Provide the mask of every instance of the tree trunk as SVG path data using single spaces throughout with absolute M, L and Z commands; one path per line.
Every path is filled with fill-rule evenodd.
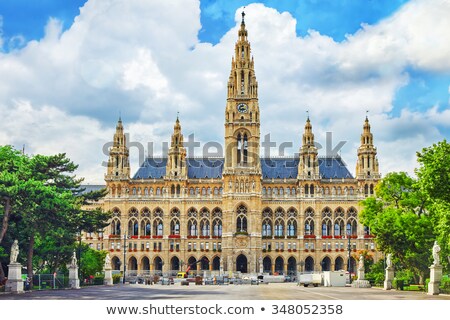
M 4 209 L 4 213 L 0 235 L 0 243 L 2 243 L 2 241 L 6 233 L 8 226 L 9 217 L 11 208 L 11 199 L 8 197 L 4 197 L 5 202 Z
M 30 279 L 30 290 L 32 289 L 33 285 L 33 280 L 32 282 L 33 276 L 33 255 L 35 239 L 35 235 L 33 234 L 31 234 L 29 244 L 27 256 L 27 275 Z

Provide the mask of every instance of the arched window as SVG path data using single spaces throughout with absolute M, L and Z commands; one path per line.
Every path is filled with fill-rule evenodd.
M 221 219 L 217 218 L 213 220 L 213 236 L 216 237 L 221 237 L 222 235 L 222 223 Z
M 198 232 L 197 221 L 193 219 L 190 219 L 188 223 L 188 235 L 191 236 L 198 236 Z
M 367 197 L 369 193 L 369 188 L 368 184 L 365 184 L 364 188 L 364 192 Z
M 287 223 L 287 235 L 288 237 L 292 237 L 297 236 L 297 223 L 295 219 L 291 218 L 290 218 Z
M 120 236 L 121 232 L 121 224 L 119 219 L 118 218 L 114 218 L 111 223 L 111 234 L 113 235 Z
M 337 236 L 343 236 L 345 235 L 344 220 L 341 218 L 339 218 L 335 220 L 334 229 L 334 235 Z
M 315 234 L 314 225 L 314 210 L 311 208 L 307 208 L 305 212 L 305 235 L 313 235 Z
M 145 218 L 141 222 L 141 235 L 144 236 L 150 236 L 151 234 L 151 225 L 149 220 Z
M 173 235 L 180 235 L 180 223 L 178 219 L 177 218 L 173 218 L 171 222 L 171 229 L 170 234 Z
M 308 195 L 309 193 L 309 186 L 307 183 L 304 187 L 305 190 L 304 191 L 305 195 Z
M 275 238 L 276 237 L 280 237 L 284 236 L 284 221 L 280 218 L 279 218 L 275 220 L 274 231 Z
M 247 232 L 247 219 L 246 215 L 247 213 L 247 209 L 244 205 L 240 205 L 237 209 L 236 214 L 237 214 L 236 223 L 236 231 L 239 232 Z
M 155 220 L 153 224 L 154 226 L 154 234 L 158 236 L 162 236 L 163 234 L 163 221 L 159 218 L 155 219 Z
M 135 219 L 130 219 L 128 225 L 128 234 L 131 236 L 138 236 L 139 230 L 139 225 L 137 220 Z
M 210 224 L 208 219 L 202 219 L 200 225 L 202 236 L 209 237 L 210 235 Z
M 314 195 L 314 186 L 312 183 L 310 186 L 310 194 L 311 196 Z
M 265 237 L 271 237 L 272 235 L 272 224 L 270 219 L 269 218 L 265 218 L 263 221 L 262 226 L 262 236 Z
M 322 220 L 322 236 L 331 236 L 332 229 L 331 226 L 331 220 L 328 218 Z

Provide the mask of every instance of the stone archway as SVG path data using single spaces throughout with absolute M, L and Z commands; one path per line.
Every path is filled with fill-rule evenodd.
M 243 253 L 236 258 L 236 271 L 243 273 L 247 273 L 248 271 L 247 262 L 247 258 Z
M 314 259 L 310 256 L 306 258 L 305 263 L 305 271 L 308 272 L 313 272 L 314 270 Z
M 141 262 L 141 267 L 142 271 L 149 271 L 150 269 L 150 262 L 148 257 L 144 257 Z
M 160 257 L 156 257 L 154 260 L 154 270 L 157 271 L 162 271 L 163 263 L 162 259 Z
M 204 256 L 204 257 L 201 258 L 200 267 L 201 270 L 209 270 L 209 268 L 210 262 L 208 258 Z
M 266 273 L 271 273 L 272 265 L 272 264 L 271 260 L 269 256 L 266 256 L 263 260 L 263 272 Z
M 119 258 L 115 256 L 111 259 L 111 262 L 113 270 L 120 270 L 121 262 Z
M 275 263 L 275 273 L 282 274 L 284 274 L 284 259 L 280 256 L 276 258 Z
M 176 271 L 180 270 L 180 262 L 178 257 L 174 256 L 173 258 L 172 256 L 171 263 L 171 269 L 172 271 Z
M 129 261 L 128 262 L 128 272 L 136 272 L 138 268 L 137 259 L 134 257 L 130 257 Z
M 339 256 L 339 257 L 336 258 L 335 263 L 335 271 L 344 270 L 344 262 L 343 258 Z
M 288 265 L 287 267 L 288 271 L 288 275 L 296 275 L 297 271 L 297 266 L 296 259 L 294 257 L 290 257 L 288 260 Z
M 321 262 L 322 271 L 330 271 L 331 269 L 331 261 L 329 257 L 324 257 L 322 261 Z
M 216 258 L 215 256 L 212 262 L 212 270 L 219 271 L 220 269 L 220 257 L 216 256 Z

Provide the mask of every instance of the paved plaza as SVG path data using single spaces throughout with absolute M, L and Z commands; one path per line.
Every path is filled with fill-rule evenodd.
M 135 284 L 131 285 L 99 286 L 86 287 L 78 290 L 55 290 L 27 292 L 19 295 L 5 294 L 0 294 L 0 300 L 16 299 L 25 300 L 44 300 L 61 299 L 84 300 L 160 300 L 164 299 L 187 300 L 428 300 L 432 299 L 450 300 L 450 295 L 430 296 L 422 292 L 395 291 L 397 290 L 385 291 L 375 287 L 367 289 L 346 287 L 308 287 L 298 286 L 294 283 L 274 283 L 263 285 L 220 285 L 197 286 L 192 284 L 188 286 L 182 286 L 178 283 L 174 285 L 145 285 Z

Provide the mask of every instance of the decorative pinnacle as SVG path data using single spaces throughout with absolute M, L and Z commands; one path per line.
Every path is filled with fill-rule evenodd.
M 240 23 L 245 24 L 244 17 L 245 17 L 245 13 L 243 10 L 241 14 L 242 14 L 242 22 Z M 245 10 L 245 7 L 242 9 Z
M 176 122 L 179 122 L 179 111 L 177 111 L 177 117 Z
M 369 110 L 366 110 L 366 121 L 368 121 L 368 116 Z
M 306 111 L 307 115 L 307 122 L 310 122 L 309 114 L 309 110 Z

